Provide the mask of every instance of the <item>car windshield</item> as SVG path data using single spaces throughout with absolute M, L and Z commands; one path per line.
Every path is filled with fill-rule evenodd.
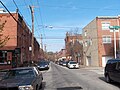
M 4 78 L 8 78 L 6 79 L 11 78 L 20 78 L 33 77 L 35 76 L 33 71 L 30 69 L 20 69 L 16 70 L 9 70 L 6 74 Z
M 38 65 L 48 65 L 48 63 L 46 62 L 39 62 Z
M 66 64 L 66 62 L 63 62 L 63 64 Z
M 70 62 L 70 64 L 77 64 L 77 62 Z

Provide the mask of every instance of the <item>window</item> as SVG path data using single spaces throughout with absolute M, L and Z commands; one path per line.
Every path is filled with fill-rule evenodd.
M 102 22 L 102 30 L 109 30 L 110 23 L 108 22 Z
M 87 41 L 85 41 L 85 45 L 87 48 L 88 44 L 87 46 Z
M 7 61 L 8 57 L 7 59 L 8 55 L 7 57 L 7 51 L 0 51 L 0 64 L 7 64 Z
M 120 70 L 120 62 L 117 62 L 116 67 L 117 70 Z
M 84 35 L 87 36 L 87 32 L 85 31 Z
M 111 43 L 111 36 L 109 35 L 107 36 L 103 36 L 102 39 L 103 43 Z

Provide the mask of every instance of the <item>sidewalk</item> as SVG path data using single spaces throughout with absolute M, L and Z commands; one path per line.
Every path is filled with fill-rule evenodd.
M 98 74 L 104 74 L 104 67 L 99 67 L 87 66 L 82 66 L 81 64 L 80 68 L 87 70 L 92 71 Z

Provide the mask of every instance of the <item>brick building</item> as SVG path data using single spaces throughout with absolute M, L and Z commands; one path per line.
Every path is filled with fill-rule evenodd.
M 66 49 L 61 49 L 60 51 L 56 53 L 56 57 L 58 61 L 61 60 L 66 60 Z
M 82 35 L 80 34 L 72 34 L 71 36 L 71 34 L 67 32 L 66 34 L 65 43 L 66 54 L 66 58 L 67 60 L 71 60 L 71 59 L 76 61 L 82 64 L 83 64 L 83 58 L 82 60 L 83 56 L 83 47 L 82 43 L 83 45 Z
M 114 47 L 115 49 L 114 42 L 114 35 L 113 30 L 111 30 L 110 31 L 109 26 L 120 26 L 120 17 L 118 16 L 99 16 L 97 17 L 87 25 L 83 28 L 83 34 L 82 32 L 83 39 L 83 43 L 84 43 L 83 47 L 84 57 L 84 61 L 85 65 L 90 66 L 102 66 L 104 67 L 108 59 L 113 58 L 114 58 L 115 53 L 114 52 Z M 116 30 L 115 34 L 116 36 L 116 43 L 117 53 L 116 51 L 118 57 L 119 53 L 118 55 L 117 51 L 118 53 L 120 49 L 120 42 L 119 37 L 120 39 L 120 34 L 119 30 Z
M 2 38 L 6 36 L 10 37 L 9 38 L 9 39 L 1 49 L 0 47 L 0 70 L 3 66 L 5 68 L 17 65 L 18 66 L 24 62 L 32 60 L 31 59 L 31 50 L 30 52 L 31 42 L 32 34 L 30 30 L 26 24 L 23 19 L 18 12 L 11 12 L 12 16 L 8 13 L 3 11 L 0 11 L 0 24 L 1 24 L 5 22 L 6 22 L 3 28 L 2 35 L 0 38 Z M 34 61 L 38 60 L 39 54 L 40 54 L 39 51 L 40 50 L 39 47 L 40 47 L 38 42 L 37 41 L 35 37 L 34 39 Z M 16 19 L 15 21 L 13 18 L 13 17 Z

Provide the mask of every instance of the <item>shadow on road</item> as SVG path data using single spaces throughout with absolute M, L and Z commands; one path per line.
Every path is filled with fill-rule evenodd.
M 46 85 L 46 82 L 42 82 L 42 88 L 39 90 L 44 90 Z
M 55 89 L 57 90 L 79 90 L 84 88 L 81 87 L 64 87 L 60 88 Z
M 118 87 L 119 89 L 120 87 L 120 83 L 112 81 L 112 82 L 108 84 L 110 84 Z M 99 77 L 100 80 L 102 80 L 107 83 L 104 77 Z

